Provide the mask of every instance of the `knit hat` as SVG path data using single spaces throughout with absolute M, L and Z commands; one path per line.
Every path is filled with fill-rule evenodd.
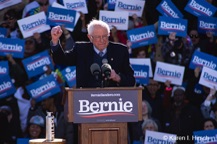
M 45 125 L 43 117 L 42 117 L 38 115 L 34 115 L 36 116 L 32 116 L 29 122 L 29 124 L 34 124 L 39 126 L 44 127 L 44 123 Z
M 175 96 L 174 95 L 174 92 L 179 89 L 183 90 L 185 93 L 185 88 L 182 86 L 174 86 L 172 92 L 171 97 Z

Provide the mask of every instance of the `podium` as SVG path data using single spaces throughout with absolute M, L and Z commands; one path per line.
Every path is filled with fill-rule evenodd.
M 128 132 L 127 123 L 142 120 L 142 88 L 138 87 L 116 87 L 114 88 L 66 88 L 65 111 L 65 116 L 68 122 L 73 122 L 78 124 L 78 136 L 79 144 L 128 144 Z

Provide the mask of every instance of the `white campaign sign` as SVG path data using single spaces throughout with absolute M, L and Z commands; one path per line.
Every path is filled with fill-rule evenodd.
M 161 144 L 159 143 L 165 144 L 163 143 L 168 144 L 174 144 L 176 143 L 177 135 L 173 134 L 159 132 L 146 130 L 145 135 L 145 139 L 144 144 Z
M 21 19 L 17 21 L 22 34 L 24 38 L 26 38 L 32 36 L 36 32 L 41 33 L 45 31 L 50 30 L 50 26 L 46 24 L 46 20 L 47 20 L 45 13 L 46 12 L 41 12 L 39 13 L 38 13 L 34 15 Z
M 101 10 L 99 14 L 99 19 L 107 23 L 110 27 L 111 29 L 114 25 L 118 30 L 128 30 L 129 14 L 128 12 L 119 12 L 109 11 L 105 11 Z
M 85 0 L 63 0 L 64 7 L 68 8 L 66 9 L 74 10 L 80 12 L 84 13 L 82 14 L 87 14 L 88 12 L 87 5 Z
M 22 0 L 1 0 L 0 3 L 0 10 L 6 8 L 10 6 L 15 5 L 22 2 Z
M 149 66 L 149 77 L 153 77 L 152 66 L 151 67 L 151 62 L 150 58 L 130 58 L 130 64 L 141 65 L 145 65 Z
M 117 0 L 116 3 L 114 12 L 115 11 L 128 12 L 130 17 L 131 16 L 134 14 L 136 14 L 138 17 L 142 17 L 143 12 L 145 4 L 145 0 Z
M 217 71 L 209 68 L 207 67 L 203 67 L 199 82 L 199 84 L 203 85 L 212 89 L 215 87 L 217 88 Z
M 162 82 L 166 82 L 166 80 L 170 80 L 172 84 L 178 85 L 182 85 L 183 78 L 184 74 L 185 67 L 183 66 L 179 66 L 167 63 L 161 62 L 157 62 L 154 75 L 154 80 Z

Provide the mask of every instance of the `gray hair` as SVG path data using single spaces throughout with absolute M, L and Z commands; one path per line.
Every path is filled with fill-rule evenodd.
M 153 124 L 155 131 L 158 131 L 158 126 L 156 122 L 152 119 L 149 119 L 145 120 L 142 124 L 142 128 L 143 132 L 145 128 L 148 124 Z
M 88 34 L 92 34 L 94 30 L 95 25 L 96 26 L 100 26 L 106 29 L 107 29 L 109 35 L 110 31 L 110 29 L 108 24 L 103 21 L 94 19 L 91 21 L 90 22 L 87 26 L 87 28 Z
M 142 101 L 146 104 L 148 111 L 148 117 L 151 117 L 152 112 L 152 108 L 149 102 L 145 100 Z

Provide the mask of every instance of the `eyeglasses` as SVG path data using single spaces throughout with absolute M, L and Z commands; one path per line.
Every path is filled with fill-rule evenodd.
M 199 38 L 199 36 L 197 35 L 192 35 L 194 34 L 190 35 L 190 38 Z
M 104 35 L 102 36 L 91 36 L 91 38 L 97 41 L 100 41 L 101 39 L 104 40 L 108 40 L 109 35 Z
M 47 1 L 46 3 L 39 2 L 37 3 L 41 6 L 46 6 L 50 3 Z
M 15 17 L 9 16 L 5 16 L 4 20 L 13 20 L 14 18 Z
M 27 45 L 33 44 L 33 41 L 29 40 L 24 43 Z

